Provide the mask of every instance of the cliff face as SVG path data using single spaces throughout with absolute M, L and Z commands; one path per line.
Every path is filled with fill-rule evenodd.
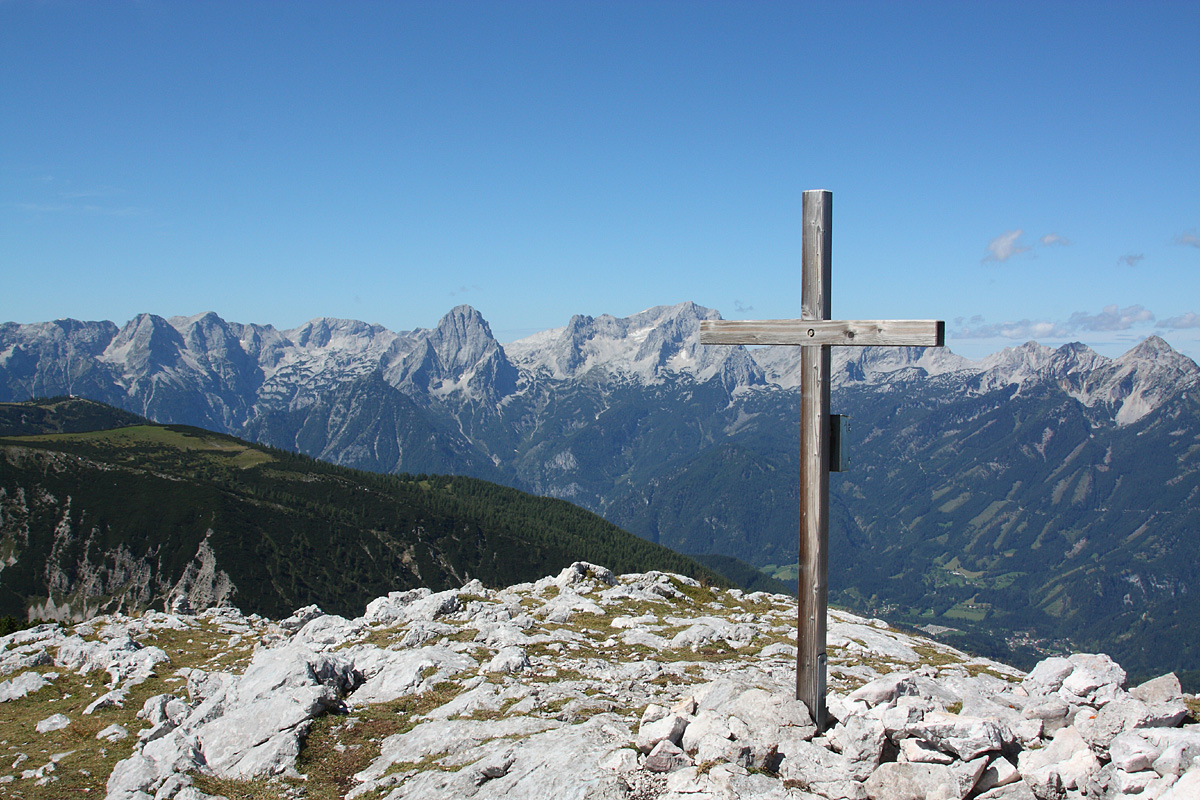
M 218 606 L 199 615 L 153 612 L 136 619 L 114 614 L 68 628 L 46 625 L 0 638 L 0 709 L 14 762 L 0 767 L 0 780 L 12 798 L 106 791 L 109 799 L 201 800 L 218 795 L 439 798 L 757 798 L 889 800 L 900 797 L 1010 799 L 1153 797 L 1169 800 L 1195 797 L 1200 785 L 1200 728 L 1189 715 L 1197 708 L 1171 675 L 1128 688 L 1123 670 L 1106 656 L 1081 654 L 1045 660 L 1028 674 L 845 612 L 829 612 L 829 730 L 817 732 L 804 705 L 794 700 L 794 600 L 784 596 L 709 588 L 679 574 L 641 573 L 616 576 L 601 566 L 578 561 L 555 576 L 492 591 L 477 582 L 436 594 L 422 589 L 380 596 L 353 620 L 306 607 L 277 622 Z

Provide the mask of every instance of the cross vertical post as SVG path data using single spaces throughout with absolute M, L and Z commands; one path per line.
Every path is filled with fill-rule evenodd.
M 944 345 L 944 321 L 934 320 L 831 320 L 830 296 L 832 233 L 832 193 L 823 189 L 803 192 L 802 319 L 749 321 L 701 320 L 700 343 L 711 345 L 788 345 L 801 347 L 801 413 L 799 571 L 796 698 L 805 703 L 819 729 L 824 730 L 829 722 L 826 708 L 829 485 L 831 437 L 830 392 L 831 346 L 882 346 L 939 347 Z
M 824 345 L 801 347 L 801 388 L 799 569 L 796 697 L 807 705 L 819 730 L 824 730 L 827 722 L 826 695 L 826 617 L 828 586 L 829 446 L 831 346 Z M 832 193 L 823 189 L 803 192 L 802 320 L 829 320 L 831 312 L 830 293 L 832 233 Z

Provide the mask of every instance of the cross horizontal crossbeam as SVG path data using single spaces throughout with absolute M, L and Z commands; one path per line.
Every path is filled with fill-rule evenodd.
M 810 345 L 939 347 L 944 345 L 944 321 L 926 320 L 806 320 L 787 319 L 757 321 L 701 320 L 700 325 L 700 344 L 747 345 Z

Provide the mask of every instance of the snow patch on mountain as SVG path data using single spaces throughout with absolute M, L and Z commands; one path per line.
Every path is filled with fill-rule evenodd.
M 702 383 L 720 377 L 730 389 L 764 383 L 763 371 L 742 347 L 700 345 L 698 335 L 700 319 L 721 319 L 719 312 L 686 302 L 670 306 L 657 306 L 626 318 L 603 315 L 596 318 L 576 314 L 567 326 L 543 332 L 509 344 L 505 349 L 515 365 L 532 374 L 559 380 L 577 379 L 585 374 L 606 375 L 615 380 L 632 380 L 647 384 L 660 383 L 671 375 L 689 374 Z
M 568 324 L 501 346 L 478 311 L 466 305 L 455 307 L 434 328 L 400 332 L 356 320 L 317 318 L 291 330 L 227 322 L 211 312 L 167 319 L 143 313 L 122 326 L 66 320 L 30 325 L 0 324 L 0 400 L 75 393 L 110 402 L 160 420 L 196 424 L 236 433 L 265 412 L 311 408 L 325 392 L 375 373 L 421 405 L 439 404 L 454 412 L 465 404 L 498 410 L 510 397 L 540 382 L 592 381 L 652 385 L 683 378 L 702 383 L 718 380 L 732 395 L 749 391 L 798 389 L 801 347 L 700 346 L 699 321 L 721 319 L 717 311 L 685 302 L 648 309 L 628 317 L 575 315 Z M 1109 408 L 1116 425 L 1132 424 L 1200 382 L 1200 367 L 1153 336 L 1118 359 L 1109 359 L 1076 342 L 1054 349 L 1031 342 L 971 362 L 945 348 L 835 347 L 832 353 L 833 388 L 855 384 L 901 385 L 908 381 L 953 376 L 977 394 L 1014 385 L 1018 392 L 1049 381 L 1089 408 Z

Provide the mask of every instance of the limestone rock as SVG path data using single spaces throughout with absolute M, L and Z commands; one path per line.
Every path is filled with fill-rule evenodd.
M 1162 748 L 1153 744 L 1134 730 L 1117 736 L 1112 740 L 1108 749 L 1110 759 L 1112 764 L 1123 771 L 1132 772 L 1149 769 L 1162 754 Z
M 1117 691 L 1125 683 L 1126 673 L 1107 654 L 1074 654 L 1067 660 L 1074 666 L 1069 675 L 1063 680 L 1061 691 L 1075 697 L 1082 698 L 1097 705 L 1102 705 L 1114 697 Z
M 865 800 L 867 792 L 862 781 L 871 773 L 870 766 L 863 765 L 858 768 L 839 754 L 811 741 L 791 740 L 781 744 L 779 751 L 783 758 L 779 771 L 785 786 L 803 789 L 833 800 Z
M 1169 788 L 1159 796 L 1159 800 L 1189 800 L 1200 796 L 1200 767 L 1193 767 L 1185 773 Z
M 283 629 L 293 633 L 299 630 L 306 624 L 313 619 L 321 616 L 325 613 L 316 605 L 310 605 L 297 610 L 290 616 L 280 621 L 279 624 Z
M 578 561 L 563 569 L 553 582 L 561 588 L 586 582 L 589 578 L 609 586 L 614 586 L 617 582 L 616 578 L 608 568 L 582 561 Z
M 509 646 L 501 649 L 485 668 L 486 672 L 505 673 L 516 673 L 529 668 L 530 662 L 525 649 L 518 646 Z
M 661 739 L 652 749 L 647 756 L 643 765 L 645 769 L 655 772 L 669 772 L 693 765 L 692 759 L 680 748 L 669 739 Z
M 1042 695 L 1057 692 L 1062 686 L 1065 679 L 1071 674 L 1075 667 L 1069 659 L 1064 657 L 1050 657 L 1039 662 L 1028 674 L 1024 680 L 1024 684 L 1031 695 Z
M 1023 777 L 1040 797 L 1039 787 L 1048 792 L 1058 793 L 1054 787 L 1059 785 L 1067 789 L 1079 788 L 1087 781 L 1088 777 L 1098 771 L 1101 765 L 1088 744 L 1075 728 L 1068 727 L 1058 731 L 1049 744 L 1038 750 L 1025 750 L 1019 756 L 1018 769 Z
M 909 674 L 893 673 L 870 682 L 856 690 L 849 695 L 849 701 L 861 700 L 872 706 L 889 703 L 901 696 L 917 694 L 916 682 L 913 676 Z
M 309 620 L 295 633 L 296 639 L 315 649 L 327 649 L 348 643 L 359 636 L 362 630 L 361 626 L 338 615 L 322 615 Z
M 22 674 L 15 678 L 0 683 L 0 702 L 5 702 L 21 698 L 42 688 L 47 682 L 40 673 L 29 671 Z
M 360 672 L 368 678 L 348 699 L 349 705 L 362 705 L 389 701 L 418 690 L 422 686 L 475 666 L 475 662 L 468 657 L 438 645 L 414 650 L 390 651 L 361 651 L 351 649 L 347 651 L 354 660 L 355 669 L 361 667 Z
M 991 759 L 975 784 L 975 791 L 982 793 L 998 787 L 1001 787 L 1016 783 L 1020 780 L 1020 775 L 1016 767 L 1006 758 L 1002 756 L 997 756 Z
M 1150 712 L 1146 704 L 1128 695 L 1124 695 L 1109 701 L 1098 710 L 1084 709 L 1075 718 L 1074 726 L 1088 743 L 1096 750 L 1106 749 L 1113 738 L 1124 731 L 1143 726 L 1150 719 Z
M 977 795 L 973 800 L 1039 800 L 1029 785 L 1021 780 L 1001 787 L 994 788 Z
M 883 757 L 886 735 L 883 723 L 879 720 L 863 717 L 850 717 L 836 726 L 831 733 L 830 737 L 838 751 L 851 762 L 868 764 L 873 768 L 879 765 Z
M 109 692 L 104 693 L 86 707 L 83 712 L 84 715 L 92 715 L 97 709 L 116 707 L 121 707 L 128 694 L 127 689 L 116 689 Z
M 128 737 L 129 733 L 127 728 L 115 723 L 110 725 L 98 732 L 96 738 L 105 740 L 110 742 L 114 742 Z
M 56 713 L 45 718 L 36 723 L 35 729 L 39 733 L 43 733 L 60 730 L 70 725 L 70 719 L 61 713 Z
M 904 731 L 905 735 L 919 740 L 931 748 L 951 754 L 962 761 L 969 761 L 984 755 L 999 752 L 1011 735 L 1002 725 L 993 720 L 964 717 L 951 714 L 934 713 L 925 716 L 922 722 L 907 727 Z
M 864 785 L 869 800 L 962 800 L 965 794 L 961 791 L 956 773 L 948 766 L 935 764 L 890 762 L 880 765 L 870 776 Z
M 645 753 L 650 753 L 656 745 L 665 740 L 677 745 L 681 740 L 688 723 L 687 717 L 676 714 L 671 714 L 641 725 L 639 729 L 636 743 L 639 750 Z
M 1151 706 L 1160 703 L 1183 701 L 1183 694 L 1178 677 L 1173 673 L 1169 673 L 1147 681 L 1128 691 L 1135 698 Z

